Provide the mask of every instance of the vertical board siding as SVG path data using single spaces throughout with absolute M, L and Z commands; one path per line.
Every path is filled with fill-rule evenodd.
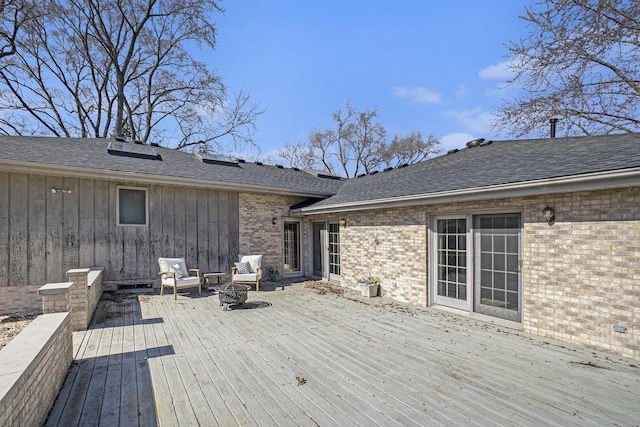
M 62 267 L 62 279 L 66 279 L 66 271 L 73 268 L 77 268 L 80 266 L 79 245 L 79 206 L 78 179 L 65 178 L 63 182 L 63 187 L 71 190 L 71 193 L 56 193 L 55 195 L 62 199 L 63 206 L 62 229 L 63 244 L 62 253 L 63 262 Z M 87 198 L 87 195 L 82 196 Z
M 111 229 L 110 225 L 115 223 L 115 218 L 110 216 L 111 209 L 107 208 L 112 202 L 110 199 L 110 184 L 106 181 L 95 181 L 94 190 L 94 220 L 93 239 L 94 257 L 93 266 L 99 265 L 106 268 L 109 266 L 105 260 L 109 260 L 110 248 Z
M 26 215 L 28 217 L 29 237 L 27 242 L 28 250 L 26 263 L 27 267 L 27 283 L 34 284 L 39 283 L 33 279 L 43 277 L 46 271 L 46 266 L 43 261 L 46 257 L 46 247 L 41 242 L 45 242 L 46 236 L 46 177 L 33 175 L 29 177 L 29 209 Z
M 174 223 L 175 223 L 174 200 L 174 188 L 170 187 L 163 187 L 163 212 L 161 217 L 162 219 L 162 233 L 163 239 L 162 246 L 167 257 L 172 257 L 175 253 L 175 228 Z
M 96 228 L 95 202 L 94 198 L 96 194 L 95 188 L 95 181 L 91 180 L 81 180 L 78 186 L 79 200 L 78 198 L 79 208 L 79 266 L 91 266 L 95 265 L 94 256 L 95 249 L 94 244 L 95 243 L 94 232 Z
M 185 233 L 186 237 L 184 258 L 185 257 L 188 268 L 196 268 L 195 266 L 199 265 L 198 254 L 198 191 L 195 189 L 187 189 L 186 193 L 185 210 Z
M 0 260 L 4 260 L 0 264 L 0 286 L 8 286 L 9 282 L 9 244 L 9 205 L 10 201 L 9 194 L 9 173 L 0 172 Z
M 197 191 L 197 220 L 196 224 L 197 234 L 197 264 L 207 271 L 211 271 L 208 260 L 209 235 L 207 229 L 208 225 L 208 209 L 209 205 L 208 200 L 208 195 L 207 191 L 202 189 Z
M 27 247 L 28 221 L 25 220 L 28 209 L 28 175 L 12 175 L 10 182 L 11 186 L 9 212 L 9 267 L 10 285 L 14 285 L 18 283 L 28 283 L 26 259 L 27 259 Z
M 219 245 L 219 227 L 220 229 L 218 207 L 220 196 L 218 191 L 209 192 L 208 205 L 208 245 L 207 256 L 209 261 L 208 270 L 212 272 L 218 271 L 222 271 L 222 267 L 220 264 L 220 260 L 218 256 L 220 250 Z
M 53 194 L 50 190 L 52 188 L 61 188 L 63 184 L 63 179 L 59 177 L 47 177 L 46 189 L 50 191 L 45 191 L 46 195 L 46 221 L 45 225 L 46 229 L 46 240 L 45 244 L 46 252 L 46 260 L 45 258 L 46 271 L 42 283 L 53 282 L 59 282 L 63 280 L 62 254 L 62 226 L 63 210 L 62 212 L 63 201 L 60 193 Z M 34 276 L 32 280 L 38 280 Z M 9 233 L 13 233 L 12 229 Z
M 147 282 L 158 278 L 158 257 L 186 257 L 188 268 L 199 268 L 204 272 L 229 270 L 229 262 L 235 258 L 238 252 L 238 197 L 236 193 L 213 190 L 154 185 L 145 186 L 122 182 L 1 172 L 0 177 L 0 259 L 7 261 L 0 263 L 0 286 L 15 286 L 38 285 L 66 280 L 66 271 L 73 268 L 100 266 L 105 268 L 104 281 L 136 281 Z M 136 186 L 148 189 L 149 226 L 117 226 L 117 213 L 116 206 L 118 185 Z M 51 193 L 51 188 L 68 188 L 72 193 Z
M 148 263 L 148 271 L 146 271 L 146 276 L 156 279 L 159 267 L 156 259 L 152 259 L 152 255 L 159 253 L 163 246 L 163 220 L 158 220 L 158 218 L 163 218 L 163 186 L 153 185 L 149 189 L 149 218 L 154 220 L 149 220 L 149 240 Z
M 186 256 L 187 233 L 186 220 L 186 192 L 182 189 L 174 192 L 174 213 L 175 217 L 174 222 L 174 230 L 175 234 L 174 241 L 174 252 L 172 256 L 182 257 Z

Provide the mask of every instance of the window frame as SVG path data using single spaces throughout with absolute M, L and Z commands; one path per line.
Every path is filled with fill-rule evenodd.
M 148 195 L 149 193 L 148 188 L 144 187 L 117 185 L 116 188 L 116 225 L 124 227 L 148 227 L 149 223 L 149 199 Z M 129 190 L 144 191 L 144 196 L 145 222 L 133 224 L 129 223 L 121 223 L 120 220 L 120 190 Z

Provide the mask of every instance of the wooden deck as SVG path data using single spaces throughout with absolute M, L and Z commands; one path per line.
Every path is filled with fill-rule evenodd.
M 244 309 L 223 312 L 215 293 L 181 294 L 175 302 L 172 295 L 126 298 L 122 302 L 102 300 L 46 425 L 53 426 L 216 426 L 321 426 L 532 425 L 631 426 L 640 424 L 640 363 L 614 356 L 431 309 L 412 308 L 378 299 L 366 300 L 354 294 L 322 294 L 296 283 L 277 290 L 265 284 L 266 292 L 251 293 Z

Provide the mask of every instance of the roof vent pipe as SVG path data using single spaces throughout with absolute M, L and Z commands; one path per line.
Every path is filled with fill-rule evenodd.
M 556 123 L 560 120 L 557 118 L 553 118 L 549 120 L 550 124 L 550 138 L 555 138 L 556 136 Z

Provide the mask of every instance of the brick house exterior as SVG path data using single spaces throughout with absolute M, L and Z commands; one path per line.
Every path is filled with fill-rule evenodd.
M 485 142 L 420 163 L 344 181 L 328 174 L 226 159 L 205 162 L 197 155 L 154 146 L 159 157 L 152 159 L 109 153 L 105 146 L 114 141 L 47 138 L 0 137 L 0 260 L 0 313 L 41 304 L 34 290 L 48 282 L 58 282 L 69 269 L 103 266 L 105 289 L 120 283 L 157 280 L 157 256 L 185 256 L 188 265 L 211 271 L 228 271 L 238 254 L 263 254 L 263 269 L 278 265 L 285 277 L 311 277 L 358 289 L 358 279 L 370 275 L 380 278 L 382 296 L 406 303 L 437 307 L 531 332 L 640 359 L 640 136 L 634 134 L 575 138 Z M 148 201 L 148 224 L 136 228 L 117 226 L 117 200 L 119 188 L 144 190 Z M 554 220 L 547 223 L 541 211 L 547 206 L 555 210 Z
M 522 212 L 523 220 L 522 241 L 522 318 L 520 327 L 526 332 L 581 344 L 633 358 L 640 359 L 640 209 L 640 187 L 532 197 L 502 199 L 342 213 L 348 224 L 341 229 L 341 263 L 344 271 L 340 285 L 358 290 L 358 278 L 371 274 L 380 278 L 382 295 L 395 300 L 421 306 L 433 305 L 429 292 L 429 217 L 455 212 Z M 550 227 L 541 217 L 540 209 L 548 203 L 555 205 L 557 221 Z M 616 333 L 613 326 L 627 327 L 627 333 Z M 482 320 L 498 320 L 479 316 Z
M 351 180 L 334 196 L 301 210 L 309 221 L 343 218 L 340 233 L 341 286 L 358 289 L 358 278 L 370 275 L 380 278 L 382 296 L 415 305 L 440 307 L 483 320 L 504 324 L 531 333 L 589 346 L 640 360 L 640 138 L 636 135 L 612 135 L 608 136 L 485 143 L 404 168 Z M 512 301 L 514 317 L 483 313 L 484 302 L 495 305 L 498 313 L 509 305 L 509 300 L 484 296 L 486 274 L 495 281 L 508 267 L 495 265 L 501 257 L 513 260 L 510 277 L 517 277 L 517 298 Z M 485 251 L 483 239 L 490 238 L 479 225 L 483 218 L 517 219 L 513 234 L 516 247 L 511 253 Z M 452 251 L 438 239 L 453 237 L 439 232 L 439 226 L 451 218 L 465 222 L 467 229 L 452 236 L 465 242 L 464 250 Z M 455 298 L 443 297 L 447 291 L 439 287 L 441 283 L 459 286 L 464 292 Z M 496 282 L 492 295 L 504 295 L 510 284 Z M 548 223 L 541 211 L 549 205 L 555 210 L 555 219 Z M 441 262 L 453 253 L 459 257 L 451 266 Z M 503 239 L 499 232 L 492 237 Z

